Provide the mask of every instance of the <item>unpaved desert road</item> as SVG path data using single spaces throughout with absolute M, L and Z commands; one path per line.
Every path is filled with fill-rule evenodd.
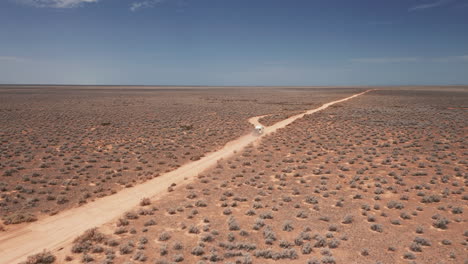
M 64 211 L 56 215 L 44 218 L 16 230 L 8 231 L 0 235 L 0 264 L 11 264 L 23 261 L 30 255 L 38 253 L 45 249 L 56 251 L 72 243 L 73 239 L 92 227 L 98 227 L 117 218 L 126 212 L 137 206 L 142 198 L 167 195 L 167 188 L 173 183 L 177 184 L 192 179 L 205 170 L 216 165 L 218 160 L 227 158 L 248 145 L 277 130 L 285 127 L 303 116 L 323 110 L 334 104 L 346 101 L 371 91 L 369 90 L 343 99 L 327 103 L 318 108 L 290 117 L 266 128 L 262 135 L 248 134 L 228 143 L 221 149 L 215 152 L 211 152 L 201 159 L 182 166 L 177 169 L 131 188 L 124 189 L 113 195 L 104 197 L 82 206 Z M 250 123 L 257 125 L 261 116 L 248 119 Z

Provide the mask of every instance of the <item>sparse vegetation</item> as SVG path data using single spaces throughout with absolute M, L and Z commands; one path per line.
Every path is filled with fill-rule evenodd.
M 467 123 L 462 110 L 447 110 L 446 106 L 462 102 L 461 92 L 453 97 L 436 90 L 397 88 L 376 91 L 295 121 L 292 125 L 267 136 L 200 174 L 192 181 L 171 186 L 170 199 L 142 199 L 139 206 L 119 218 L 106 236 L 93 231 L 74 244 L 72 250 L 72 261 L 104 263 L 122 263 L 130 261 L 141 263 L 262 263 L 267 261 L 309 263 L 388 263 L 411 262 L 431 263 L 436 253 L 440 262 L 461 261 L 468 234 L 464 228 L 466 193 L 463 130 Z M 248 126 L 239 124 L 248 117 L 265 113 L 282 113 L 263 118 L 261 122 L 270 123 L 300 109 L 312 108 L 307 102 L 316 102 L 310 91 L 298 91 L 297 104 L 284 104 L 288 109 L 278 108 L 276 98 L 259 99 L 258 95 L 238 100 L 238 95 L 216 93 L 208 96 L 196 91 L 195 106 L 188 102 L 193 96 L 183 95 L 171 109 L 161 98 L 173 102 L 163 93 L 159 99 L 138 97 L 146 110 L 128 100 L 129 107 L 146 118 L 134 117 L 135 129 L 125 120 L 131 112 L 111 114 L 103 110 L 103 120 L 94 121 L 91 132 L 82 136 L 89 146 L 79 146 L 80 138 L 69 132 L 65 141 L 77 141 L 64 147 L 64 137 L 52 144 L 60 150 L 56 152 L 50 147 L 32 147 L 31 162 L 20 164 L 1 163 L 1 189 L 0 210 L 6 212 L 4 220 L 18 208 L 25 208 L 25 212 L 38 212 L 51 204 L 59 210 L 86 203 L 122 188 L 134 186 L 198 158 L 248 130 Z M 113 135 L 117 129 L 127 128 L 131 131 L 119 141 Z M 355 92 L 336 89 L 336 98 Z M 1 147 L 2 155 L 16 155 L 9 148 Z M 222 109 L 238 103 L 229 114 Z M 177 109 L 188 116 L 182 118 L 172 110 Z M 32 160 L 36 160 L 38 165 L 32 169 Z M 167 122 L 163 118 L 175 119 L 179 121 Z M 209 125 L 205 119 L 214 115 Z M 111 122 L 106 126 L 99 126 L 103 122 Z M 13 183 L 13 179 L 20 179 L 20 183 Z M 223 99 L 228 106 L 222 106 Z
M 21 262 L 21 264 L 50 264 L 55 263 L 56 259 L 56 258 L 51 252 L 45 251 L 42 252 L 31 256 L 28 256 L 27 260 L 25 262 Z

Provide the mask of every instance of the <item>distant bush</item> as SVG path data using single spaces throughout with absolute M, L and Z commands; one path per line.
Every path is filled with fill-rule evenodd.
M 441 199 L 440 196 L 436 195 L 431 195 L 429 196 L 424 196 L 421 201 L 423 203 L 433 203 L 440 202 Z
M 134 248 L 134 244 L 130 241 L 125 244 L 121 245 L 119 249 L 120 254 L 125 255 L 123 254 L 128 254 L 132 252 L 133 252 Z
M 353 217 L 351 215 L 347 215 L 347 217 L 346 215 L 342 222 L 344 224 L 349 224 L 353 222 Z
M 8 225 L 11 224 L 17 224 L 25 222 L 32 222 L 37 221 L 37 217 L 34 215 L 30 213 L 23 213 L 19 212 L 21 213 L 14 213 L 5 217 L 4 218 L 4 224 Z
M 228 221 L 229 230 L 232 231 L 240 230 L 240 226 L 239 225 L 235 219 L 235 218 L 231 216 Z
M 463 209 L 460 207 L 456 207 L 452 208 L 452 213 L 455 214 L 461 214 L 463 213 Z
M 371 230 L 377 232 L 381 233 L 382 231 L 383 233 L 383 229 L 382 225 L 378 224 L 375 224 L 371 225 Z
M 55 256 L 50 253 L 52 252 L 46 251 L 41 252 L 43 253 L 34 254 L 36 255 L 29 256 L 25 262 L 21 262 L 20 264 L 50 264 L 55 262 L 56 258 Z
M 97 243 L 103 242 L 106 238 L 104 234 L 100 233 L 97 229 L 98 228 L 93 228 L 84 232 L 81 236 L 77 237 L 74 241 L 74 243 L 79 243 L 91 241 L 94 242 L 99 242 Z
M 142 200 L 141 198 L 140 205 L 141 206 L 146 206 L 151 204 L 151 200 L 148 198 L 143 198 Z
M 182 254 L 178 254 L 176 255 L 175 255 L 173 259 L 175 263 L 176 262 L 182 262 L 184 260 L 184 256 Z
M 283 231 L 287 231 L 289 232 L 293 230 L 294 228 L 291 221 L 288 220 L 283 223 L 283 228 L 282 226 Z
M 416 259 L 416 257 L 413 253 L 409 252 L 408 252 L 404 254 L 403 257 L 404 259 L 408 259 L 411 260 Z
M 433 224 L 434 227 L 441 229 L 447 229 L 448 227 L 447 225 L 449 224 L 449 220 L 445 218 L 440 218 L 436 220 Z
M 152 219 L 149 220 L 144 223 L 144 225 L 145 227 L 150 226 L 156 225 L 156 221 Z
M 312 247 L 310 243 L 308 242 L 303 245 L 301 250 L 302 254 L 310 254 L 312 251 Z
M 193 248 L 191 252 L 191 254 L 196 255 L 194 256 L 199 256 L 204 254 L 204 251 L 203 247 L 199 246 L 197 246 Z
M 305 200 L 306 203 L 313 204 L 317 204 L 318 202 L 317 198 L 312 196 L 307 196 Z
M 171 235 L 167 232 L 162 232 L 159 237 L 159 241 L 166 241 L 170 239 L 171 237 Z

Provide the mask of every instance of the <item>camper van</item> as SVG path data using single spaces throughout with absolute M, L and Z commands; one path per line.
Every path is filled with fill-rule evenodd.
M 259 135 L 263 134 L 264 130 L 264 127 L 261 125 L 256 125 L 255 128 L 255 133 Z

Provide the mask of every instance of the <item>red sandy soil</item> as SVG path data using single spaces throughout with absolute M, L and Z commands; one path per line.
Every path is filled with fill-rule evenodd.
M 268 135 L 231 157 L 219 161 L 216 167 L 197 174 L 197 179 L 172 186 L 166 194 L 143 200 L 141 205 L 96 230 L 87 232 L 72 244 L 57 252 L 58 263 L 94 262 L 99 263 L 364 263 L 466 263 L 467 258 L 468 233 L 466 216 L 468 195 L 465 190 L 467 183 L 466 142 L 467 120 L 465 110 L 448 108 L 462 108 L 468 98 L 468 90 L 464 88 L 408 88 L 404 88 L 373 91 L 352 100 L 331 106 L 324 111 L 306 116 Z
M 219 162 L 218 166 L 199 175 L 196 181 L 175 188 L 166 195 L 121 216 L 119 220 L 98 229 L 103 238 L 84 237 L 58 255 L 62 260 L 68 255 L 74 263 L 92 259 L 114 263 L 142 262 L 153 263 L 433 263 L 465 263 L 467 259 L 468 232 L 466 215 L 468 195 L 465 190 L 467 182 L 466 143 L 467 118 L 464 110 L 447 110 L 447 106 L 462 105 L 468 98 L 467 90 L 400 90 L 375 91 L 315 114 L 309 115 L 270 135 L 229 159 Z
M 209 152 L 219 149 L 226 143 L 251 131 L 251 126 L 246 120 L 253 116 L 274 113 L 292 114 L 302 109 L 311 109 L 323 103 L 345 97 L 363 89 L 338 89 L 234 88 L 230 89 L 202 88 L 156 88 L 106 87 L 15 87 L 0 87 L 0 217 L 5 224 L 32 221 L 43 215 L 51 215 L 66 209 L 76 207 L 154 178 L 161 174 L 174 170 L 182 165 L 199 159 Z
M 65 247 L 72 239 L 91 227 L 98 226 L 106 223 L 138 205 L 139 201 L 146 197 L 160 196 L 172 184 L 179 183 L 188 178 L 192 178 L 209 168 L 214 166 L 222 159 L 227 158 L 236 152 L 241 150 L 250 143 L 257 142 L 263 137 L 305 116 L 301 114 L 282 121 L 265 129 L 265 133 L 261 135 L 250 134 L 230 142 L 220 150 L 209 154 L 200 160 L 187 164 L 178 169 L 132 188 L 104 198 L 88 204 L 42 220 L 18 230 L 9 231 L 2 237 L 0 245 L 2 258 L 6 263 L 23 258 L 32 252 L 38 252 L 41 248 L 58 249 Z M 314 110 L 307 111 L 307 115 L 323 110 L 334 104 L 346 101 L 363 94 L 361 93 L 333 102 L 328 103 Z M 257 125 L 258 116 L 250 119 L 252 125 Z

